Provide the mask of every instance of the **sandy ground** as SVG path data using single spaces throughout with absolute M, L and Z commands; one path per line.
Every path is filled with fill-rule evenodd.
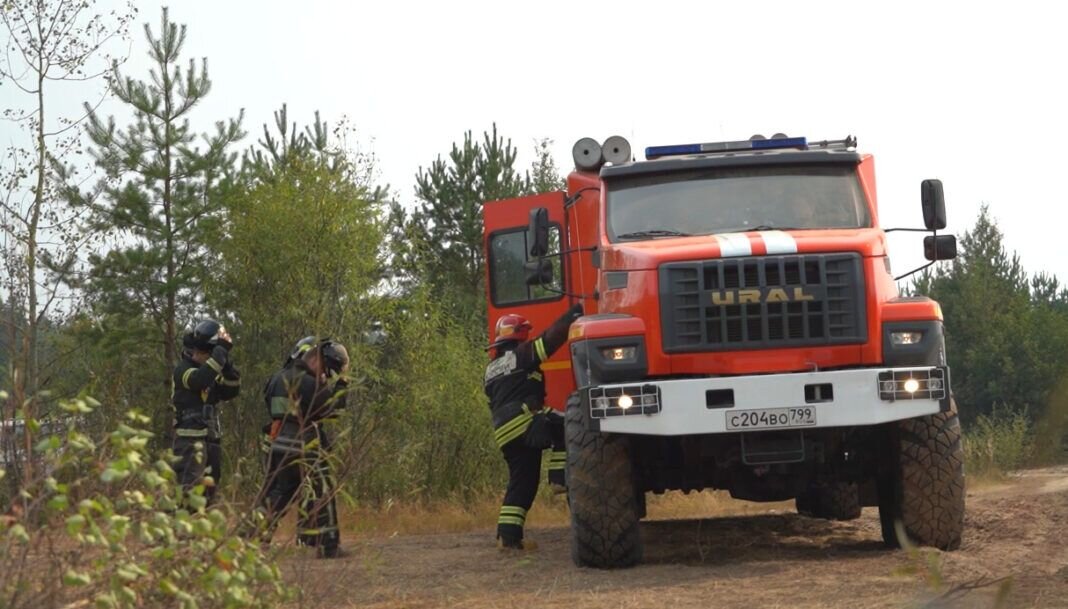
M 407 607 L 564 607 L 578 609 L 597 607 L 953 607 L 1068 607 L 1068 466 L 1017 473 L 1005 483 L 968 491 L 966 535 L 961 549 L 955 552 L 887 550 L 881 546 L 877 511 L 867 507 L 859 520 L 835 523 L 802 517 L 778 504 L 764 514 L 656 520 L 643 523 L 646 563 L 638 568 L 613 572 L 574 568 L 569 556 L 569 531 L 563 527 L 533 527 L 528 533 L 541 547 L 524 555 L 502 554 L 493 546 L 492 528 L 470 533 L 359 539 L 348 545 L 349 556 L 335 561 L 310 560 L 308 554 L 294 555 L 285 561 L 288 578 L 304 590 L 299 607 Z

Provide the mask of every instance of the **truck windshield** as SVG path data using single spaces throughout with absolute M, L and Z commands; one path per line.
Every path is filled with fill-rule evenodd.
M 715 168 L 636 176 L 621 176 L 608 182 L 607 205 L 608 232 L 612 241 L 622 241 L 759 230 L 821 229 L 870 227 L 871 223 L 868 207 L 852 165 L 810 165 L 812 166 Z

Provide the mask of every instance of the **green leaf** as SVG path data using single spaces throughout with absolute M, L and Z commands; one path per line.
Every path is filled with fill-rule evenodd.
M 103 505 L 98 501 L 94 499 L 86 499 L 79 502 L 78 507 L 79 512 L 84 514 L 90 511 L 94 511 L 101 514 L 104 510 Z
M 84 528 L 87 522 L 87 520 L 85 516 L 81 514 L 76 514 L 67 518 L 65 522 L 68 534 L 72 536 L 79 534 Z
M 126 478 L 130 475 L 128 471 L 121 471 L 113 467 L 109 467 L 101 474 L 100 479 L 106 483 L 110 483 L 120 481 Z
M 7 532 L 9 538 L 22 543 L 29 543 L 30 538 L 25 528 L 22 524 L 15 524 Z
M 90 584 L 92 580 L 91 576 L 86 573 L 79 573 L 69 568 L 64 574 L 62 580 L 63 584 L 67 586 L 81 586 Z
M 159 585 L 160 591 L 169 596 L 176 596 L 179 592 L 179 588 L 168 578 L 164 578 L 160 580 Z

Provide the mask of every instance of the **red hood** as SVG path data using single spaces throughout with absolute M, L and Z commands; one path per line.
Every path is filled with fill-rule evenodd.
M 665 262 L 700 260 L 726 257 L 776 255 L 798 253 L 859 252 L 863 257 L 886 256 L 885 235 L 879 228 L 861 229 L 835 229 L 749 232 L 700 236 L 663 238 L 645 241 L 610 244 L 603 249 L 602 270 L 653 270 Z

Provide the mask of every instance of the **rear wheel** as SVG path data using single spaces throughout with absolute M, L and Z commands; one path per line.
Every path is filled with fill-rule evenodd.
M 857 484 L 845 482 L 831 482 L 827 483 L 818 483 L 810 485 L 807 490 L 796 498 L 795 502 L 798 513 L 810 517 L 843 521 L 857 519 L 861 514 L 861 506 Z
M 637 493 L 630 453 L 630 443 L 627 437 L 588 431 L 587 416 L 576 393 L 572 394 L 567 403 L 565 430 L 567 449 L 567 467 L 568 495 L 572 527 L 572 558 L 576 565 L 600 568 L 620 568 L 633 566 L 641 562 L 642 552 L 639 525 L 645 495 Z
M 891 547 L 900 546 L 896 527 L 899 522 L 909 541 L 946 550 L 956 550 L 961 544 L 964 522 L 965 494 L 960 425 L 955 402 L 951 402 L 951 408 L 948 412 L 902 421 L 889 429 L 891 464 L 878 483 L 880 520 L 884 542 Z

